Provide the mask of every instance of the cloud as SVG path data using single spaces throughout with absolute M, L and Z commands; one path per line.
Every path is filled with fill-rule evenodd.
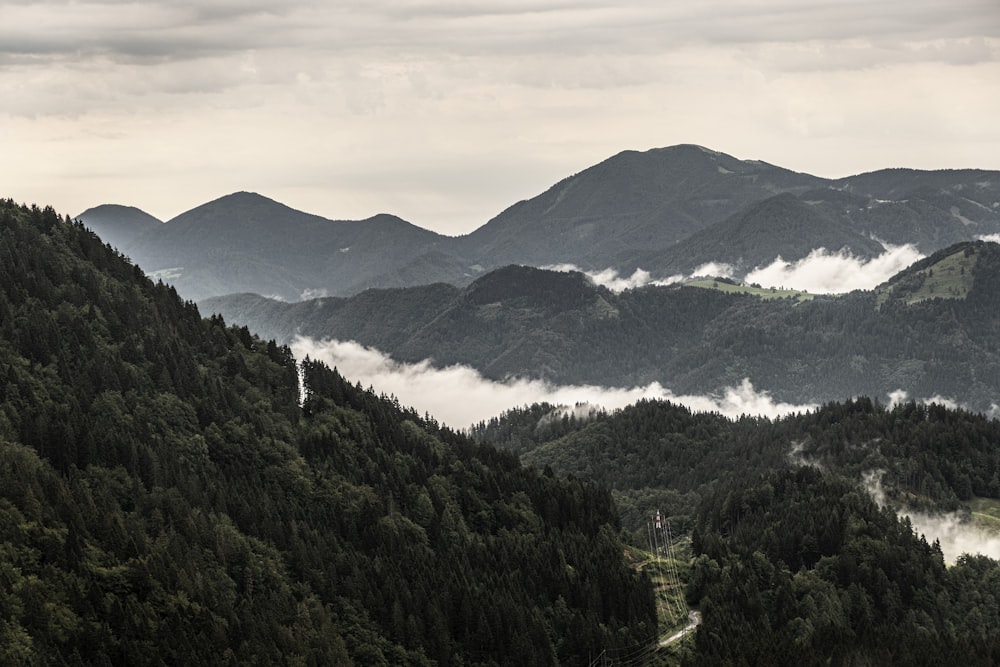
M 749 379 L 714 396 L 677 395 L 655 382 L 644 387 L 610 388 L 587 385 L 560 386 L 537 380 L 517 379 L 500 382 L 484 379 L 474 368 L 458 365 L 435 369 L 429 360 L 414 364 L 398 363 L 379 351 L 356 343 L 332 340 L 320 341 L 299 337 L 290 345 L 297 358 L 311 357 L 337 369 L 346 377 L 380 393 L 395 395 L 401 403 L 431 414 L 440 421 L 456 428 L 464 428 L 515 407 L 543 402 L 559 405 L 589 404 L 611 410 L 627 406 L 643 398 L 669 400 L 701 412 L 717 412 L 731 418 L 747 415 L 779 416 L 814 409 L 815 405 L 799 405 L 777 402 L 767 393 L 756 391 Z
M 996 234 L 980 235 L 976 237 L 978 240 L 996 243 L 1000 243 L 1000 233 Z
M 823 3 L 786 0 L 710 0 L 700 3 L 666 3 L 653 0 L 475 0 L 459 3 L 430 0 L 340 1 L 335 3 L 239 1 L 11 0 L 0 4 L 0 133 L 7 153 L 24 157 L 0 168 L 6 197 L 52 205 L 70 215 L 104 202 L 128 202 L 164 219 L 228 192 L 253 189 L 307 211 L 338 219 L 363 219 L 385 210 L 442 233 L 468 233 L 511 204 L 624 149 L 696 143 L 819 175 L 840 176 L 891 166 L 930 168 L 993 166 L 1000 151 L 1000 131 L 990 115 L 999 103 L 1000 29 L 994 0 Z
M 928 542 L 939 541 L 946 563 L 954 564 L 961 554 L 981 554 L 996 559 L 1000 559 L 1000 535 L 983 529 L 970 521 L 960 513 L 955 512 L 931 514 L 903 508 L 896 510 L 898 518 L 909 517 L 912 526 L 918 535 L 923 535 Z M 862 476 L 863 486 L 876 503 L 883 507 L 889 507 L 882 480 L 885 470 L 866 471 Z
M 606 414 L 606 410 L 600 406 L 595 405 L 588 403 L 578 403 L 571 406 L 567 405 L 557 406 L 540 418 L 536 428 L 541 428 L 549 424 L 560 421 L 566 417 L 573 418 L 579 423 L 589 421 L 602 414 Z
M 911 399 L 909 392 L 901 389 L 888 393 L 889 405 L 891 407 L 913 400 L 917 403 L 928 405 L 931 404 L 937 404 L 953 410 L 959 409 L 968 412 L 975 413 L 979 412 L 989 419 L 1000 419 L 1000 404 L 996 403 L 991 403 L 989 408 L 985 410 L 978 410 L 967 405 L 959 402 L 952 398 L 944 396 L 940 394 L 935 394 L 928 398 Z
M 648 285 L 663 286 L 679 283 L 689 279 L 700 277 L 729 277 L 733 275 L 734 269 L 731 265 L 724 263 L 710 262 L 697 267 L 690 275 L 686 276 L 679 274 L 654 280 L 649 272 L 638 267 L 629 277 L 622 277 L 617 270 L 610 268 L 598 271 L 588 271 L 570 263 L 565 263 L 541 267 L 547 270 L 566 272 L 580 272 L 589 278 L 591 282 L 604 287 L 614 292 L 621 292 L 625 290 L 643 287 Z
M 793 441 L 786 456 L 787 460 L 792 465 L 800 467 L 811 467 L 824 470 L 824 466 L 818 461 L 807 457 L 803 454 L 805 447 L 805 441 Z
M 745 276 L 745 282 L 759 284 L 765 287 L 779 287 L 792 288 L 820 294 L 849 292 L 858 289 L 872 289 L 924 256 L 910 244 L 902 246 L 886 246 L 886 251 L 880 256 L 867 261 L 843 252 L 831 253 L 822 248 L 814 250 L 805 258 L 792 262 L 778 258 L 768 266 L 756 269 Z
M 650 273 L 640 268 L 636 269 L 630 277 L 621 277 L 617 270 L 610 268 L 599 271 L 587 271 L 569 262 L 560 264 L 540 267 L 547 270 L 562 272 L 580 272 L 587 276 L 593 283 L 607 288 L 615 292 L 619 292 L 652 284 L 661 284 L 652 280 Z
M 175 59 L 194 58 L 206 50 L 217 52 L 295 45 L 327 53 L 386 51 L 407 54 L 448 52 L 453 55 L 542 54 L 587 54 L 595 50 L 638 53 L 660 52 L 688 44 L 727 45 L 800 44 L 830 61 L 822 45 L 846 42 L 856 49 L 873 49 L 884 61 L 886 52 L 928 51 L 927 58 L 949 58 L 944 45 L 1000 36 L 1000 24 L 990 0 L 957 0 L 946 5 L 930 0 L 913 0 L 897 7 L 890 3 L 847 2 L 838 4 L 759 0 L 736 2 L 725 0 L 684 4 L 637 0 L 631 2 L 550 0 L 488 1 L 454 3 L 395 0 L 373 3 L 348 0 L 327 4 L 293 0 L 281 3 L 216 1 L 211 3 L 157 0 L 130 2 L 44 0 L 6 3 L 0 48 L 35 54 L 79 53 L 82 46 L 129 55 L 168 54 Z
M 779 258 L 767 266 L 754 269 L 743 279 L 746 284 L 756 283 L 766 287 L 781 287 L 806 291 L 816 294 L 844 293 L 859 289 L 873 289 L 924 256 L 911 245 L 887 246 L 884 254 L 867 261 L 844 252 L 832 253 L 823 248 L 814 250 L 805 258 L 792 262 Z M 689 276 L 677 275 L 654 280 L 649 272 L 638 267 L 631 276 L 624 277 L 611 268 L 600 271 L 587 271 L 568 263 L 542 267 L 554 271 L 578 271 L 585 274 L 592 282 L 617 292 L 648 285 L 668 285 L 699 277 L 733 277 L 734 267 L 726 263 L 710 262 L 697 267 Z
M 1000 535 L 983 529 L 954 512 L 939 514 L 930 514 L 905 510 L 899 516 L 908 516 L 915 531 L 923 535 L 930 542 L 937 539 L 940 543 L 946 562 L 954 564 L 959 556 L 966 553 L 984 555 L 994 559 L 1000 559 Z

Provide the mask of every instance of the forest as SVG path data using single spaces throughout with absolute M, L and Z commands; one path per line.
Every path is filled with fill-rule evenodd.
M 321 364 L 307 359 L 298 366 L 288 349 L 214 317 L 202 318 L 196 306 L 143 272 L 81 225 L 48 209 L 6 201 L 0 203 L 0 663 L 14 665 L 220 664 L 361 665 L 582 665 L 601 650 L 635 650 L 655 638 L 657 622 L 649 580 L 624 562 L 619 520 L 608 490 L 594 483 L 536 472 L 519 464 L 515 456 L 478 443 L 383 396 L 378 396 Z
M 518 453 L 527 464 L 582 479 L 598 481 L 611 488 L 632 544 L 645 544 L 651 514 L 659 510 L 678 533 L 691 536 L 692 561 L 687 582 L 687 603 L 701 610 L 703 621 L 681 662 L 691 665 L 745 664 L 804 665 L 992 665 L 1000 659 L 1000 588 L 1000 563 L 982 555 L 961 555 L 947 566 L 939 543 L 918 533 L 896 510 L 953 511 L 970 518 L 970 501 L 1000 498 L 1000 422 L 977 413 L 911 401 L 889 406 L 862 397 L 779 419 L 748 417 L 734 420 L 661 401 L 644 401 L 614 412 L 589 412 L 584 419 L 546 404 L 517 408 L 472 428 L 472 436 Z M 889 502 L 878 506 L 862 480 L 877 471 Z
M 50 209 L 0 200 L 0 663 L 16 665 L 218 664 L 361 665 L 593 665 L 601 655 L 631 664 L 738 665 L 990 665 L 1000 663 L 1000 564 L 985 556 L 965 555 L 947 563 L 939 543 L 920 534 L 896 510 L 954 511 L 971 517 L 973 504 L 1000 501 L 1000 422 L 975 411 L 907 401 L 889 405 L 864 397 L 825 403 L 816 409 L 778 419 L 698 413 L 668 402 L 647 400 L 613 412 L 524 405 L 460 433 L 311 359 L 296 361 L 287 347 L 200 311 L 75 222 Z M 665 629 L 644 525 L 658 509 L 680 536 L 684 603 L 701 612 L 701 626 L 674 648 L 656 649 Z M 933 258 L 896 289 L 870 296 L 872 308 L 922 313 L 920 295 L 942 258 Z M 549 286 L 568 308 L 589 299 L 578 281 Z M 470 295 L 490 307 L 500 286 L 486 281 Z M 862 484 L 875 472 L 888 500 L 880 506 Z M 526 271 L 516 282 L 526 305 L 538 287 Z M 970 244 L 968 257 L 982 270 L 988 247 Z M 975 310 L 952 299 L 953 312 L 972 319 Z

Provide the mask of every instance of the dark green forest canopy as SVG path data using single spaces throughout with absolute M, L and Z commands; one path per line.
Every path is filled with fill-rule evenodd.
M 746 476 L 806 465 L 821 466 L 858 480 L 867 472 L 879 470 L 889 498 L 907 507 L 955 511 L 975 496 L 1000 499 L 1000 422 L 977 413 L 911 401 L 889 406 L 864 398 L 823 405 L 815 410 L 776 419 L 746 416 L 735 420 L 713 413 L 699 413 L 668 401 L 645 400 L 611 413 L 595 413 L 583 421 L 569 416 L 554 420 L 544 418 L 554 410 L 553 406 L 539 405 L 513 409 L 470 430 L 473 437 L 519 454 L 527 465 L 605 484 L 614 491 L 627 529 L 641 529 L 649 512 L 660 507 L 685 525 L 699 498 Z
M 688 665 L 751 664 L 786 665 L 995 665 L 1000 657 L 1000 598 L 1000 563 L 981 556 L 963 556 L 951 568 L 945 568 L 939 546 L 915 535 L 908 521 L 900 521 L 891 510 L 880 508 L 852 480 L 810 467 L 751 476 L 704 499 L 694 532 L 694 549 L 700 554 L 693 564 L 688 590 L 689 603 L 701 605 L 704 620 Z
M 646 541 L 650 514 L 661 509 L 675 531 L 691 534 L 694 559 L 688 584 L 688 602 L 701 608 L 703 623 L 685 660 L 687 664 L 852 665 L 993 665 L 1000 659 L 1000 563 L 983 556 L 962 556 L 947 569 L 937 542 L 930 544 L 890 509 L 878 507 L 861 484 L 862 473 L 879 470 L 888 496 L 895 504 L 934 510 L 960 508 L 973 496 L 1000 499 L 1000 422 L 966 411 L 909 402 L 890 407 L 862 398 L 775 420 L 756 418 L 733 420 L 660 401 L 645 401 L 613 413 L 551 420 L 553 406 L 539 405 L 516 409 L 473 429 L 473 435 L 517 452 L 531 465 L 605 483 L 613 489 L 625 524 L 640 545 Z
M 522 467 L 513 455 L 483 446 L 385 398 L 371 394 L 316 361 L 302 363 L 304 398 L 300 406 L 298 368 L 288 349 L 226 324 L 220 316 L 202 320 L 196 307 L 138 269 L 84 228 L 46 208 L 20 206 L 7 200 L 0 207 L 0 664 L 171 664 L 421 665 L 582 664 L 605 648 L 631 650 L 656 636 L 656 618 L 649 581 L 624 563 L 618 519 L 609 492 L 589 482 L 556 478 Z
M 0 211 L 0 663 L 9 664 L 586 665 L 594 655 L 645 653 L 657 631 L 651 582 L 623 563 L 622 525 L 631 530 L 658 507 L 689 534 L 696 554 L 687 595 L 705 619 L 684 659 L 691 664 L 997 664 L 1000 660 L 1000 568 L 989 558 L 965 557 L 946 569 L 939 550 L 870 499 L 857 484 L 862 472 L 880 468 L 889 497 L 909 505 L 958 509 L 971 497 L 1000 498 L 997 422 L 971 412 L 911 403 L 888 407 L 861 397 L 779 420 L 723 418 L 652 400 L 582 421 L 568 416 L 537 426 L 552 406 L 531 406 L 480 426 L 469 438 L 361 387 L 314 360 L 297 366 L 288 349 L 209 317 L 137 268 L 85 229 L 50 210 L 4 202 Z M 913 300 L 931 276 L 924 274 L 870 306 L 939 324 L 930 300 Z M 564 282 L 560 297 L 586 297 L 579 283 Z M 523 306 L 536 297 L 530 281 L 521 281 Z M 476 440 L 494 440 L 512 452 L 476 444 Z M 996 318 L 987 313 L 978 315 L 987 329 Z M 974 271 L 989 264 L 978 254 Z

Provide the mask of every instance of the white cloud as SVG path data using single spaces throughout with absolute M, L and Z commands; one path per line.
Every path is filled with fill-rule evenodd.
M 1000 535 L 983 529 L 964 519 L 957 513 L 930 514 L 905 510 L 900 515 L 909 517 L 916 532 L 925 536 L 928 542 L 939 540 L 946 562 L 953 563 L 964 553 L 985 555 L 994 559 L 1000 559 Z
M 909 400 L 909 393 L 902 389 L 898 389 L 888 394 L 889 402 L 890 407 L 902 404 Z
M 847 253 L 831 253 L 822 248 L 814 250 L 805 258 L 791 263 L 779 258 L 769 265 L 750 272 L 745 278 L 746 283 L 756 283 L 766 287 L 782 287 L 803 290 L 818 294 L 843 293 L 858 289 L 872 289 L 924 256 L 911 245 L 898 246 L 887 246 L 885 252 L 880 256 L 868 261 L 854 257 Z
M 1000 243 L 1000 233 L 996 234 L 984 235 L 977 236 L 978 240 L 986 241 L 996 243 Z
M 859 259 L 845 252 L 831 253 L 823 248 L 814 250 L 805 258 L 791 263 L 779 258 L 769 265 L 755 269 L 744 278 L 745 283 L 755 283 L 767 287 L 779 287 L 802 290 L 817 294 L 844 293 L 859 289 L 873 289 L 924 256 L 912 245 L 888 246 L 883 254 L 870 260 Z M 627 289 L 651 285 L 668 285 L 699 277 L 733 277 L 734 267 L 722 262 L 709 262 L 698 267 L 687 276 L 677 275 L 654 281 L 650 273 L 640 268 L 635 270 L 631 276 L 623 277 L 612 268 L 596 271 L 584 271 L 575 265 L 567 263 L 545 267 L 550 270 L 582 272 L 595 283 L 617 292 Z
M 376 392 L 394 395 L 405 405 L 411 406 L 420 412 L 428 412 L 440 421 L 456 428 L 464 428 L 515 407 L 541 402 L 563 405 L 585 403 L 609 409 L 621 408 L 644 398 L 669 400 L 702 412 L 717 412 L 731 418 L 747 415 L 761 415 L 772 417 L 814 409 L 815 405 L 797 405 L 775 401 L 768 393 L 756 391 L 748 379 L 716 396 L 676 395 L 656 382 L 643 387 L 610 388 L 587 385 L 561 386 L 537 380 L 518 379 L 501 382 L 486 379 L 470 367 L 457 365 L 438 369 L 428 361 L 412 364 L 399 363 L 380 352 L 357 343 L 332 340 L 320 341 L 299 337 L 290 346 L 298 359 L 308 356 L 335 368 L 352 382 L 359 381 L 365 387 L 371 386 Z
M 930 514 L 902 508 L 897 511 L 897 516 L 909 518 L 916 533 L 924 536 L 928 542 L 939 541 L 946 562 L 952 564 L 964 553 L 981 554 L 996 559 L 1000 559 L 1000 535 L 986 530 L 966 520 L 957 512 Z M 888 506 L 887 497 L 881 480 L 886 471 L 874 469 L 863 474 L 862 481 L 865 488 L 878 505 L 884 507 Z
M 606 414 L 606 410 L 599 406 L 588 403 L 578 403 L 572 406 L 566 405 L 558 406 L 554 408 L 549 412 L 541 417 L 537 425 L 538 429 L 542 427 L 561 420 L 565 417 L 569 417 L 575 419 L 578 423 L 589 421 L 602 414 Z
M 912 400 L 923 405 L 937 404 L 952 410 L 964 410 L 968 412 L 976 412 L 978 411 L 950 397 L 937 394 L 924 398 L 911 398 L 910 393 L 902 389 L 898 389 L 888 394 L 890 408 Z M 991 407 L 984 413 L 987 418 L 996 418 L 1000 412 L 1000 408 L 995 404 L 991 404 Z
M 593 283 L 607 288 L 614 292 L 619 292 L 629 289 L 641 287 L 651 284 L 662 284 L 658 281 L 652 281 L 651 276 L 648 272 L 640 268 L 636 269 L 630 277 L 623 277 L 614 269 L 610 268 L 599 271 L 586 271 L 569 262 L 555 265 L 540 267 L 547 270 L 563 272 L 580 272 L 587 276 Z
M 734 267 L 728 263 L 716 262 L 708 262 L 694 269 L 689 277 L 693 278 L 700 277 L 732 277 L 734 272 Z
M 468 233 L 509 205 L 621 150 L 693 142 L 823 176 L 840 176 L 888 166 L 927 168 L 998 166 L 1000 127 L 992 122 L 1000 76 L 1000 22 L 994 0 L 829 3 L 755 0 L 712 0 L 700 3 L 595 0 L 435 1 L 248 2 L 11 0 L 0 4 L 0 136 L 7 153 L 21 158 L 0 166 L 5 197 L 54 205 L 69 215 L 108 201 L 134 204 L 163 220 L 228 192 L 250 189 L 326 217 L 360 219 L 384 210 L 445 233 Z
M 565 263 L 542 267 L 548 270 L 564 272 L 579 272 L 584 274 L 594 283 L 617 293 L 622 291 L 651 285 L 656 286 L 664 286 L 679 283 L 689 279 L 701 277 L 732 277 L 734 270 L 732 266 L 724 263 L 710 262 L 700 266 L 687 276 L 679 274 L 660 279 L 653 279 L 648 271 L 638 268 L 628 277 L 620 276 L 617 270 L 610 268 L 598 271 L 586 271 L 570 263 Z

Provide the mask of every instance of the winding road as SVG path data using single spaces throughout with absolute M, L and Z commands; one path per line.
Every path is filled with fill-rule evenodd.
M 689 612 L 689 623 L 682 629 L 670 636 L 660 641 L 659 644 L 661 647 L 665 647 L 681 639 L 694 630 L 701 623 L 701 615 L 699 611 L 693 610 Z

